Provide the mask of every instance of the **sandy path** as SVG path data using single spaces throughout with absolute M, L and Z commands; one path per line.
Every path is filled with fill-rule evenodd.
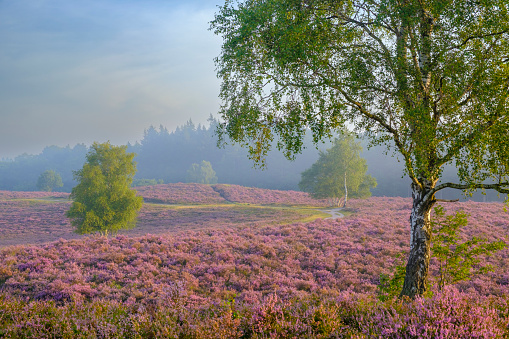
M 334 219 L 343 218 L 344 216 L 343 214 L 338 211 L 340 211 L 344 208 L 335 208 L 333 209 L 323 210 L 319 210 L 325 213 L 331 214 L 331 217 L 325 219 Z

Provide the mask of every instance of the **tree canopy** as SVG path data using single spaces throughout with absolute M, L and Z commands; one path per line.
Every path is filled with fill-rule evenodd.
M 63 186 L 63 182 L 61 177 L 60 174 L 59 174 L 52 170 L 45 170 L 39 177 L 37 181 L 37 188 L 42 191 L 46 191 L 51 192 L 53 189 L 62 187 Z
M 213 169 L 211 163 L 207 161 L 203 160 L 200 164 L 196 163 L 193 163 L 190 168 L 187 172 L 187 182 L 195 183 L 208 184 L 216 184 L 218 180 L 216 173 Z
M 86 161 L 82 169 L 74 172 L 74 176 L 78 183 L 72 190 L 71 197 L 73 202 L 66 216 L 71 219 L 71 224 L 76 228 L 76 232 L 81 234 L 98 232 L 107 235 L 109 231 L 116 232 L 121 229 L 134 227 L 137 214 L 142 205 L 142 196 L 136 196 L 136 191 L 130 188 L 136 171 L 136 166 L 133 161 L 134 153 L 126 153 L 127 146 L 113 146 L 109 143 L 93 143 L 86 157 Z
M 412 297 L 425 292 L 429 266 L 431 229 L 429 212 L 436 201 L 435 193 L 446 188 L 469 190 L 483 188 L 509 194 L 509 113 L 509 4 L 506 0 L 465 1 L 443 0 L 247 0 L 234 4 L 228 0 L 219 10 L 210 26 L 223 39 L 221 54 L 216 60 L 218 76 L 222 81 L 220 96 L 223 102 L 220 111 L 223 121 L 218 130 L 220 137 L 226 135 L 233 140 L 249 146 L 252 157 L 258 161 L 266 154 L 275 135 L 279 136 L 278 147 L 290 156 L 302 148 L 302 136 L 309 127 L 316 141 L 331 136 L 334 131 L 348 124 L 369 137 L 372 144 L 384 144 L 403 158 L 406 173 L 411 181 L 413 203 L 410 221 L 410 251 L 402 294 Z M 455 164 L 458 170 L 459 182 L 439 182 L 446 164 Z
M 321 199 L 330 199 L 334 205 L 338 206 L 342 203 L 346 206 L 348 197 L 359 198 L 365 198 L 371 196 L 370 187 L 376 187 L 376 180 L 370 175 L 366 174 L 367 167 L 366 160 L 359 156 L 362 149 L 360 143 L 355 141 L 354 136 L 345 132 L 334 140 L 333 146 L 325 151 L 321 151 L 319 158 L 311 167 L 302 173 L 302 178 L 299 184 L 300 190 L 311 193 L 314 198 Z

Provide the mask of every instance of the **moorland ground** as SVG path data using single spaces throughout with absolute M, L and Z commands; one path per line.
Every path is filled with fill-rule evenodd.
M 264 190 L 224 185 L 172 184 L 141 188 L 140 192 L 148 202 L 140 213 L 137 228 L 112 237 L 74 235 L 63 214 L 70 204 L 63 194 L 2 192 L 0 196 L 0 229 L 3 243 L 0 256 L 0 337 L 39 337 L 43 332 L 59 337 L 111 337 L 267 338 L 309 337 L 314 338 L 344 337 L 433 338 L 503 338 L 509 336 L 509 249 L 481 259 L 494 267 L 493 271 L 456 284 L 441 292 L 433 288 L 433 296 L 403 303 L 396 299 L 380 302 L 377 292 L 381 274 L 392 274 L 395 265 L 403 263 L 408 247 L 408 216 L 412 200 L 403 198 L 373 198 L 351 201 L 342 218 L 329 219 L 317 209 L 324 209 L 323 203 L 311 199 L 303 193 Z M 509 217 L 501 203 L 462 202 L 444 205 L 449 214 L 461 209 L 470 214 L 469 223 L 461 233 L 462 240 L 479 235 L 491 240 L 506 239 L 509 229 Z M 437 274 L 437 262 L 431 261 L 431 282 Z
M 162 234 L 193 230 L 221 228 L 242 225 L 246 226 L 267 225 L 281 223 L 286 224 L 298 221 L 308 221 L 328 215 L 316 210 L 325 202 L 312 199 L 302 192 L 286 191 L 274 191 L 230 185 L 171 184 L 141 187 L 137 190 L 144 197 L 145 203 L 139 215 L 135 228 L 118 233 L 130 236 L 153 234 Z M 74 233 L 71 224 L 64 214 L 70 207 L 69 195 L 65 193 L 21 192 L 0 191 L 0 247 L 12 245 L 40 244 L 61 239 L 79 239 L 85 236 Z

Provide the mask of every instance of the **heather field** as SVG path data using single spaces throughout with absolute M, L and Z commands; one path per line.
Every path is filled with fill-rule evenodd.
M 138 193 L 143 196 L 146 203 L 139 214 L 136 228 L 121 233 L 129 236 L 178 232 L 206 228 L 210 229 L 230 227 L 263 225 L 285 223 L 311 219 L 325 215 L 311 208 L 304 208 L 304 205 L 321 206 L 322 202 L 309 198 L 306 193 L 298 192 L 295 198 L 277 191 L 244 188 L 236 186 L 245 200 L 239 199 L 232 201 L 227 200 L 214 190 L 217 185 L 187 184 L 180 183 L 140 187 Z M 74 233 L 65 213 L 70 208 L 69 194 L 53 192 L 18 192 L 0 191 L 0 247 L 23 244 L 40 244 L 61 239 L 78 239 L 84 237 Z M 260 198 L 261 204 L 254 204 L 256 197 Z M 290 205 L 296 205 L 296 208 L 286 208 Z
M 138 187 L 137 190 L 139 194 L 143 196 L 145 201 L 149 202 L 171 204 L 222 204 L 227 202 L 224 198 L 209 185 L 176 183 L 177 184 L 163 184 L 159 185 Z
M 212 185 L 181 183 L 175 183 L 141 187 L 137 188 L 139 194 L 143 196 L 145 201 L 149 202 L 171 204 L 217 204 L 236 203 L 262 205 L 291 206 L 325 206 L 325 201 L 311 198 L 307 193 L 294 191 L 284 191 L 245 187 L 236 185 L 228 185 L 224 184 Z
M 167 195 L 158 202 L 172 202 L 180 205 L 147 204 L 140 214 L 138 230 L 108 238 L 92 236 L 54 241 L 46 244 L 0 247 L 0 338 L 151 338 L 489 338 L 509 338 L 509 252 L 507 248 L 483 260 L 492 264 L 496 270 L 449 287 L 428 297 L 409 301 L 388 300 L 381 302 L 376 295 L 381 273 L 390 274 L 400 261 L 396 256 L 408 250 L 408 218 L 411 200 L 402 198 L 375 198 L 351 201 L 344 219 L 314 219 L 310 209 L 304 209 L 303 197 L 287 197 L 277 192 L 264 192 L 233 186 L 217 185 L 198 199 L 204 203 L 176 198 L 181 193 L 161 193 L 150 187 L 151 197 Z M 491 240 L 506 239 L 509 231 L 509 213 L 503 211 L 504 204 L 466 202 L 443 205 L 449 214 L 460 208 L 470 214 L 468 226 L 464 229 L 463 237 L 483 235 Z M 59 214 L 69 202 L 54 200 L 28 200 L 24 197 L 1 200 L 7 204 L 0 214 L 2 222 L 16 203 L 23 204 L 26 211 L 33 209 L 38 212 L 20 221 L 50 229 L 53 220 L 58 228 L 64 228 L 63 219 L 45 219 L 42 215 Z M 219 194 L 226 202 L 217 201 L 218 186 L 233 192 Z M 434 280 L 438 265 L 433 260 L 431 269 Z M 315 220 L 292 222 L 291 213 L 295 219 L 311 218 Z M 192 186 L 192 190 L 207 191 L 206 187 Z M 253 198 L 257 195 L 263 198 L 258 205 Z
M 226 200 L 230 202 L 266 205 L 271 205 L 308 206 L 326 206 L 325 200 L 316 200 L 310 197 L 307 193 L 294 191 L 289 191 L 271 190 L 256 188 L 245 187 L 236 185 L 214 185 L 213 189 L 221 195 Z

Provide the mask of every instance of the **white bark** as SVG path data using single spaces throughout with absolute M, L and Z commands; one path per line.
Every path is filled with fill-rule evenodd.
M 430 188 L 423 190 L 412 183 L 412 192 L 413 204 L 410 219 L 410 251 L 408 261 L 406 268 L 406 274 L 403 289 L 400 295 L 405 295 L 413 298 L 415 295 L 421 295 L 426 291 L 426 287 L 429 270 L 429 265 L 431 254 L 431 230 L 430 219 L 431 209 L 435 201 L 433 195 L 426 194 Z
M 348 197 L 347 180 L 347 174 L 345 171 L 344 178 L 345 193 L 344 206 L 345 208 L 347 203 Z

